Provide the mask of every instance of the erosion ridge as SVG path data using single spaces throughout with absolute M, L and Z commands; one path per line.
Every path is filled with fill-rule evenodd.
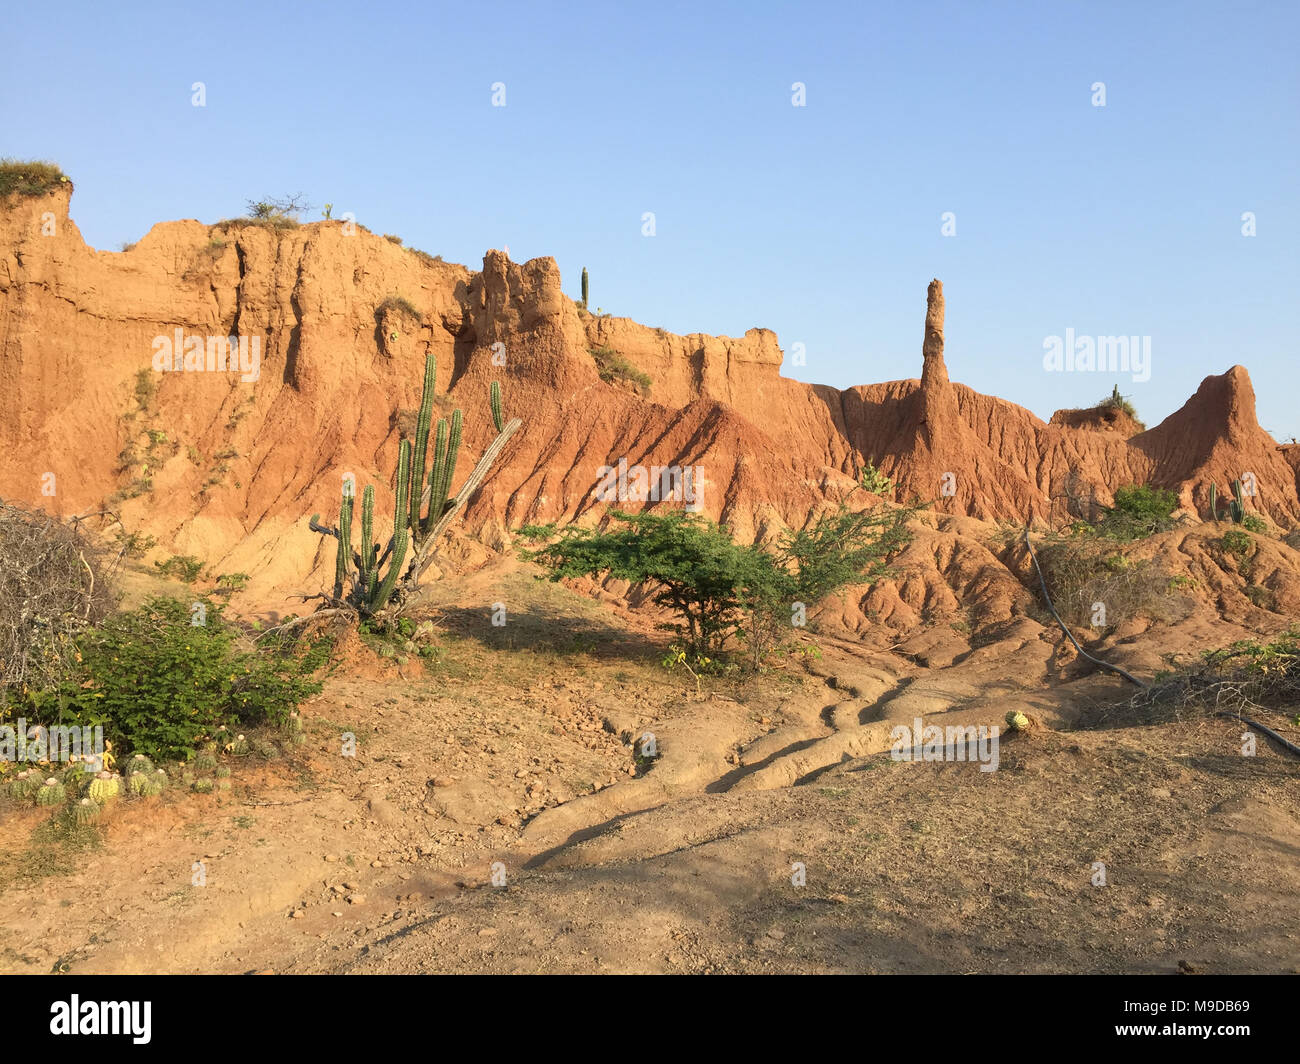
M 1243 366 L 1206 378 L 1183 408 L 1138 435 L 1044 422 L 1025 409 L 951 381 L 943 353 L 943 285 L 930 284 L 920 378 L 839 389 L 784 379 L 776 334 L 756 327 L 739 338 L 671 334 L 624 319 L 591 315 L 564 294 L 553 258 L 518 263 L 490 250 L 478 272 L 418 255 L 365 230 L 328 220 L 291 229 L 206 225 L 194 220 L 160 223 L 126 253 L 91 250 L 68 215 L 71 187 L 45 194 L 0 203 L 0 379 L 11 413 L 0 425 L 0 497 L 70 516 L 113 504 L 129 528 L 155 535 L 163 547 L 252 575 L 254 591 L 314 589 L 333 560 L 305 518 L 336 511 L 343 474 L 377 485 L 391 484 L 405 413 L 417 407 L 424 355 L 437 359 L 439 390 L 464 409 L 466 464 L 489 442 L 488 382 L 502 380 L 508 414 L 525 418 L 497 471 L 465 512 L 465 536 L 498 549 L 524 520 L 588 520 L 604 508 L 592 495 L 601 467 L 618 461 L 699 469 L 701 511 L 746 539 L 767 538 L 845 497 L 867 460 L 895 480 L 899 498 L 930 498 L 955 535 L 965 519 L 1060 523 L 1077 507 L 1109 504 L 1120 485 L 1148 482 L 1175 490 L 1187 511 L 1206 513 L 1210 482 L 1225 487 L 1248 470 L 1257 478 L 1253 508 L 1286 527 L 1300 519 L 1300 448 L 1279 446 L 1256 422 L 1254 389 Z M 155 337 L 244 335 L 261 341 L 259 376 L 244 383 L 237 372 L 151 372 Z M 649 394 L 602 380 L 589 349 L 610 348 L 651 378 Z M 391 493 L 380 488 L 377 517 L 391 521 Z

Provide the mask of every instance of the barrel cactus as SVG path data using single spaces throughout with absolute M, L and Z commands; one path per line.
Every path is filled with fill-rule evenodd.
M 1024 713 L 1016 711 L 1009 711 L 1005 717 L 1006 724 L 1013 730 L 1020 731 L 1028 730 L 1030 726 L 1030 722 L 1028 717 Z
M 101 805 L 119 796 L 120 792 L 120 778 L 113 774 L 105 771 L 98 774 L 91 782 L 86 792 L 89 799 Z
M 71 819 L 77 826 L 85 826 L 95 823 L 99 818 L 101 811 L 100 805 L 88 797 L 82 799 L 71 807 Z
M 214 787 L 212 779 L 206 778 L 196 779 L 193 784 L 193 790 L 197 793 L 205 794 L 213 792 Z
M 241 757 L 246 755 L 250 752 L 249 744 L 246 738 L 243 734 L 237 734 L 230 747 L 230 753 L 234 756 Z
M 49 806 L 60 805 L 65 801 L 67 796 L 65 787 L 55 777 L 50 777 L 36 791 L 35 799 L 38 806 Z
M 149 785 L 150 777 L 149 773 L 137 771 L 130 774 L 128 778 L 128 789 L 132 795 L 143 796 Z
M 192 767 L 194 771 L 201 773 L 211 772 L 217 767 L 218 761 L 214 754 L 204 751 L 196 756 L 192 763 Z
M 130 775 L 141 773 L 147 774 L 154 771 L 155 766 L 148 757 L 142 754 L 134 754 L 127 764 L 127 774 Z
M 43 784 L 43 775 L 34 769 L 20 771 L 8 785 L 8 795 L 15 800 L 25 800 L 32 797 Z

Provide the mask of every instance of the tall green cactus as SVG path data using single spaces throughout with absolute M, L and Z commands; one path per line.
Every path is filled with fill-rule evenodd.
M 1217 524 L 1219 520 L 1218 501 L 1217 482 L 1212 482 L 1209 491 L 1209 502 L 1211 517 Z
M 581 290 L 582 304 L 585 310 L 588 304 L 589 286 L 588 270 L 584 267 L 582 271 L 581 280 Z
M 456 408 L 449 419 L 437 420 L 432 465 L 428 463 L 436 379 L 436 360 L 432 354 L 426 357 L 423 387 L 413 442 L 403 437 L 399 448 L 393 533 L 382 553 L 374 535 L 374 487 L 369 485 L 363 491 L 360 552 L 353 553 L 351 535 L 354 500 L 349 484 L 345 484 L 337 529 L 319 525 L 319 514 L 312 514 L 310 525 L 314 531 L 338 537 L 334 591 L 334 604 L 350 606 L 369 616 L 387 606 L 402 580 L 406 590 L 417 589 L 421 572 L 428 566 L 427 554 L 432 541 L 451 520 L 470 494 L 481 484 L 508 439 L 522 425 L 518 418 L 505 423 L 501 390 L 497 382 L 490 383 L 490 410 L 498 435 L 454 498 L 452 493 L 463 432 L 463 413 Z M 347 578 L 355 569 L 355 576 L 349 589 Z M 424 511 L 424 498 L 428 497 L 428 511 Z
M 499 434 L 504 428 L 504 422 L 501 389 L 498 382 L 492 381 L 490 387 L 490 407 L 495 429 Z
M 404 438 L 400 443 L 396 488 L 396 501 L 391 556 L 386 574 L 376 591 L 370 604 L 371 610 L 377 612 L 386 604 L 396 584 L 406 552 L 408 540 L 409 517 L 407 509 L 410 483 L 411 442 Z
M 1230 505 L 1230 512 L 1234 523 L 1240 524 L 1244 522 L 1246 511 L 1245 497 L 1241 479 L 1232 481 L 1232 487 L 1234 499 Z
M 345 484 L 340 510 L 340 519 L 338 531 L 338 549 L 336 559 L 336 566 L 334 590 L 335 598 L 343 597 L 345 582 L 350 566 L 350 539 L 354 498 L 349 493 Z
M 364 595 L 367 601 L 373 599 L 376 578 L 376 560 L 373 533 L 374 487 L 368 484 L 363 493 L 361 557 L 361 579 Z

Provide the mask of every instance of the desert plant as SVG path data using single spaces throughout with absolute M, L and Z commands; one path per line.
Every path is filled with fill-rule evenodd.
M 1172 491 L 1144 484 L 1117 488 L 1114 495 L 1114 507 L 1104 508 L 1103 517 L 1096 526 L 1096 531 L 1104 536 L 1122 541 L 1131 541 L 1171 529 L 1177 524 L 1172 515 L 1178 503 L 1176 494 Z
M 0 158 L 0 197 L 16 194 L 22 196 L 36 196 L 44 194 L 52 189 L 69 183 L 69 179 L 56 164 L 43 161 L 25 161 L 9 158 Z
M 0 502 L 0 714 L 8 701 L 30 697 L 40 701 L 46 694 L 55 699 L 58 684 L 76 669 L 76 638 L 107 615 L 116 602 L 112 571 L 103 564 L 101 551 L 72 523 L 66 523 L 41 511 L 28 511 Z
M 102 807 L 91 798 L 85 797 L 69 808 L 69 819 L 77 826 L 85 826 L 95 823 L 99 818 Z
M 609 532 L 570 526 L 557 536 L 555 526 L 526 526 L 520 533 L 527 539 L 556 541 L 521 554 L 551 571 L 551 579 L 602 574 L 656 588 L 654 601 L 677 615 L 678 622 L 664 626 L 679 634 L 684 648 L 698 661 L 719 654 L 733 636 L 748 644 L 752 666 L 759 665 L 767 653 L 815 603 L 851 584 L 869 583 L 884 573 L 887 559 L 911 538 L 905 523 L 916 511 L 905 509 L 852 512 L 843 504 L 834 512 L 823 516 L 803 531 L 786 535 L 776 549 L 734 543 L 727 529 L 695 514 L 678 511 L 666 514 L 609 512 L 623 527 Z
M 174 576 L 186 584 L 193 584 L 200 576 L 204 566 L 202 560 L 192 556 L 174 556 L 165 561 L 155 561 L 154 565 L 159 571 L 161 575 Z
M 596 364 L 600 379 L 607 383 L 626 381 L 634 384 L 639 392 L 644 395 L 649 394 L 652 382 L 652 377 L 640 370 L 612 348 L 603 346 L 596 348 L 590 348 L 589 352 Z
M 1143 424 L 1137 416 L 1137 412 L 1131 402 L 1119 392 L 1117 383 L 1113 388 L 1112 394 L 1097 404 L 1099 409 L 1112 409 L 1120 411 L 1136 422 L 1139 426 Z
M 868 461 L 859 476 L 859 483 L 862 488 L 870 493 L 882 496 L 892 494 L 894 487 L 893 481 L 877 469 L 872 462 Z
M 584 309 L 587 307 L 589 294 L 589 279 L 588 270 L 584 266 L 581 276 L 581 302 Z
M 36 792 L 35 801 L 38 806 L 46 806 L 61 805 L 65 802 L 67 795 L 65 787 L 56 778 L 50 777 L 44 783 Z
M 363 493 L 360 552 L 352 550 L 353 493 L 345 485 L 337 528 L 320 525 L 318 513 L 311 516 L 310 527 L 317 532 L 338 539 L 333 595 L 327 597 L 331 608 L 350 610 L 368 618 L 385 610 L 396 591 L 404 604 L 418 597 L 420 580 L 430 561 L 431 550 L 474 491 L 483 483 L 507 442 L 523 423 L 516 418 L 502 424 L 500 387 L 494 384 L 489 394 L 496 436 L 454 498 L 452 492 L 462 435 L 462 415 L 459 409 L 437 422 L 432 466 L 428 462 L 436 379 L 436 360 L 431 353 L 426 358 L 421 404 L 417 416 L 414 446 L 406 437 L 400 441 L 392 533 L 382 553 L 374 536 L 374 488 L 368 484 Z

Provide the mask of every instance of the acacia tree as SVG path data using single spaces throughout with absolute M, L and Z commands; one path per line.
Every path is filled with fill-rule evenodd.
M 672 611 L 679 620 L 662 626 L 678 633 L 692 653 L 708 656 L 722 651 L 733 637 L 746 642 L 754 668 L 792 630 L 794 617 L 827 596 L 852 584 L 871 582 L 886 572 L 888 558 L 911 539 L 905 524 L 916 508 L 880 509 L 854 514 L 842 502 L 836 511 L 822 516 L 806 529 L 787 535 L 775 549 L 734 543 L 726 528 L 697 515 L 679 511 L 662 514 L 611 511 L 609 516 L 621 526 L 607 530 L 571 527 L 557 534 L 555 525 L 524 527 L 522 537 L 553 542 L 521 554 L 548 569 L 552 580 L 601 574 L 657 587 L 653 602 Z

